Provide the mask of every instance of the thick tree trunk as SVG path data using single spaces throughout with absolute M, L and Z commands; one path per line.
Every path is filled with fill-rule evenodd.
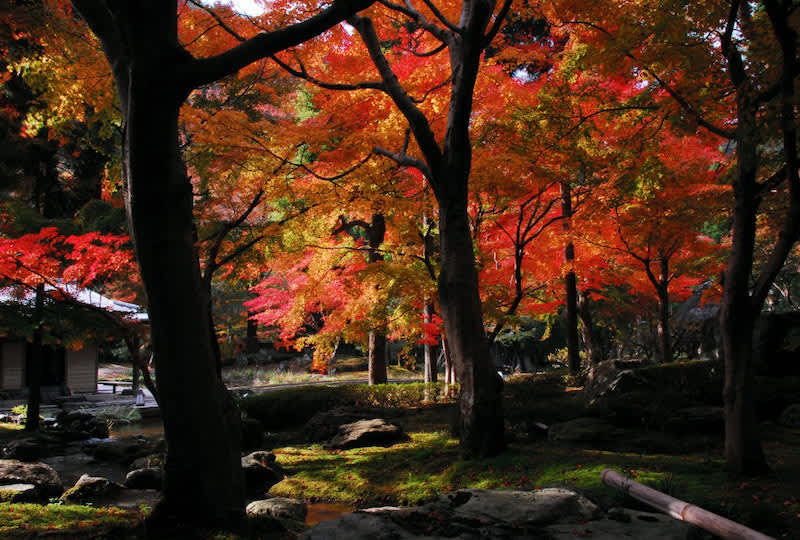
M 753 306 L 750 293 L 750 283 L 753 261 L 758 204 L 756 178 L 758 163 L 756 148 L 752 136 L 755 129 L 755 118 L 740 119 L 737 158 L 737 179 L 733 182 L 735 202 L 732 228 L 733 240 L 724 277 L 724 286 L 720 312 L 720 329 L 725 369 L 723 400 L 725 412 L 725 455 L 727 468 L 734 473 L 747 475 L 764 473 L 768 469 L 761 445 L 755 410 L 752 366 L 754 347 L 754 331 L 761 305 Z
M 28 384 L 28 392 L 27 409 L 25 431 L 38 431 L 41 399 L 41 382 L 43 363 L 43 322 L 44 300 L 44 284 L 38 284 L 35 291 L 34 320 L 34 327 L 32 339 L 31 356 L 26 363 Z
M 369 385 L 384 384 L 388 381 L 387 373 L 386 350 L 386 338 L 385 334 L 374 331 L 369 333 L 368 375 Z
M 435 383 L 437 380 L 437 372 L 435 362 L 433 358 L 431 345 L 427 341 L 424 345 L 424 383 Z M 433 311 L 433 306 L 428 302 L 426 302 L 423 309 L 423 316 L 425 324 L 430 324 Z
M 468 457 L 483 457 L 497 454 L 505 449 L 501 393 L 502 385 L 492 363 L 484 327 L 478 289 L 478 282 L 466 207 L 466 189 L 462 196 L 464 200 L 459 204 L 460 196 L 452 204 L 440 203 L 441 269 L 439 279 L 439 296 L 450 352 L 455 361 L 456 376 L 460 385 L 460 441 L 463 454 Z
M 163 498 L 149 519 L 155 528 L 183 523 L 223 528 L 240 525 L 243 516 L 244 494 L 240 458 L 239 411 L 217 375 L 217 363 L 210 329 L 209 298 L 202 284 L 199 263 L 193 240 L 192 189 L 178 150 L 178 111 L 184 97 L 174 76 L 176 58 L 165 55 L 165 51 L 178 51 L 174 3 L 167 2 L 157 7 L 151 4 L 149 14 L 161 13 L 160 17 L 148 18 L 144 11 L 127 13 L 128 35 L 137 41 L 133 49 L 137 58 L 119 57 L 112 62 L 125 122 L 123 161 L 130 232 L 134 242 L 149 309 L 156 374 L 167 449 Z

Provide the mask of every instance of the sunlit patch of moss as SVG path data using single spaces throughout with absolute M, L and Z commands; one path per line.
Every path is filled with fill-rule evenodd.
M 0 535 L 4 538 L 27 538 L 38 535 L 58 533 L 82 535 L 87 538 L 95 538 L 102 537 L 112 531 L 134 530 L 139 526 L 143 518 L 142 512 L 135 510 L 124 510 L 112 507 L 104 508 L 97 508 L 86 506 L 52 504 L 48 505 L 0 503 Z

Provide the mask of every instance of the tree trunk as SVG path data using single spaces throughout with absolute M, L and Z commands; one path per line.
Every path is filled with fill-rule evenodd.
M 251 354 L 257 353 L 259 349 L 259 345 L 257 333 L 257 322 L 249 317 L 249 312 L 248 314 L 246 335 L 245 352 Z
M 659 317 L 657 330 L 659 345 L 659 358 L 662 363 L 670 362 L 672 359 L 672 351 L 670 329 L 669 297 L 667 291 L 660 292 L 658 305 L 659 309 Z
M 577 283 L 575 271 L 571 270 L 565 275 L 565 284 L 566 294 L 564 315 L 566 328 L 567 354 L 567 361 L 570 374 L 576 375 L 580 372 L 581 364 L 579 350 L 577 305 Z M 565 234 L 569 232 L 571 225 L 572 209 L 571 190 L 568 182 L 560 182 L 561 194 L 561 208 L 563 219 L 562 227 Z M 564 249 L 564 261 L 569 269 L 575 260 L 574 244 L 569 240 Z
M 452 392 L 452 388 L 455 383 L 455 376 L 452 359 L 450 355 L 449 346 L 448 346 L 446 337 L 443 335 L 441 339 L 442 347 L 442 353 L 445 363 L 444 386 L 443 392 L 446 397 L 450 397 Z
M 478 294 L 478 282 L 466 207 L 466 187 L 463 194 L 454 201 L 440 201 L 441 268 L 439 278 L 439 296 L 450 352 L 455 361 L 456 376 L 460 385 L 460 440 L 462 453 L 467 457 L 484 457 L 498 454 L 505 449 L 501 393 L 502 386 L 492 364 L 483 322 L 480 300 Z
M 31 351 L 31 356 L 26 363 L 28 383 L 28 395 L 25 431 L 38 431 L 41 399 L 41 380 L 43 364 L 43 346 L 42 342 L 43 332 L 44 290 L 44 284 L 38 284 L 35 291 L 34 322 Z
M 148 303 L 161 414 L 163 419 L 167 452 L 162 502 L 154 510 L 149 521 L 154 528 L 169 527 L 184 523 L 215 528 L 238 527 L 242 522 L 244 502 L 243 477 L 241 473 L 239 411 L 218 376 L 211 331 L 208 296 L 202 285 L 199 263 L 193 240 L 192 189 L 178 150 L 178 111 L 184 96 L 174 74 L 177 60 L 164 51 L 178 51 L 175 4 L 151 2 L 125 14 L 116 21 L 126 26 L 125 35 L 136 43 L 127 52 L 111 58 L 125 124 L 123 147 L 123 173 L 126 184 L 126 210 Z
M 431 345 L 426 341 L 424 344 L 424 383 L 435 383 L 437 380 L 437 372 L 435 362 L 433 358 Z M 433 306 L 428 302 L 426 302 L 423 309 L 423 316 L 425 324 L 430 324 L 433 310 Z
M 590 366 L 595 365 L 603 360 L 603 356 L 600 345 L 597 338 L 596 331 L 591 314 L 590 296 L 590 292 L 584 292 L 579 295 L 578 304 L 578 314 L 581 322 L 582 334 L 588 362 Z
M 384 328 L 378 328 L 369 333 L 368 373 L 370 385 L 388 383 L 386 344 L 386 337 Z M 383 262 L 383 256 L 379 250 L 385 235 L 385 217 L 380 213 L 374 213 L 371 218 L 371 222 L 366 229 L 370 251 L 369 252 L 369 263 Z
M 163 506 L 155 511 L 152 517 L 198 523 L 198 516 L 209 525 L 229 525 L 240 520 L 244 502 L 239 447 L 239 412 L 218 376 L 218 364 L 210 327 L 209 301 L 201 286 L 200 269 L 193 243 L 191 186 L 178 156 L 177 104 L 160 90 L 165 86 L 165 73 L 154 63 L 131 69 L 131 94 L 126 116 L 126 169 L 128 181 L 128 210 L 143 281 L 148 298 L 153 346 L 167 450 Z
M 386 336 L 382 333 L 374 331 L 369 333 L 368 375 L 369 385 L 382 384 L 386 384 L 388 380 L 387 376 L 386 353 Z
M 740 106 L 739 131 L 737 150 L 737 175 L 733 187 L 735 201 L 732 230 L 733 239 L 724 277 L 724 284 L 720 313 L 720 329 L 725 368 L 723 398 L 725 414 L 725 455 L 727 468 L 734 473 L 748 475 L 764 473 L 768 469 L 761 445 L 754 400 L 754 379 L 752 371 L 755 326 L 761 306 L 753 306 L 750 294 L 750 281 L 753 262 L 758 204 L 756 180 L 758 165 L 757 151 L 753 136 L 755 129 L 755 118 L 743 118 Z

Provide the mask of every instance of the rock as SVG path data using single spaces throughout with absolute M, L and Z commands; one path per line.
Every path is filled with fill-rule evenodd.
M 131 489 L 149 489 L 161 491 L 163 483 L 163 470 L 160 468 L 144 468 L 131 471 L 125 476 L 124 487 Z
M 98 460 L 119 463 L 127 466 L 138 458 L 153 454 L 159 446 L 159 441 L 152 441 L 140 436 L 114 439 L 87 441 L 83 447 L 83 451 L 91 455 Z
M 783 426 L 796 429 L 800 428 L 800 403 L 796 403 L 790 405 L 783 410 L 778 419 L 778 423 Z
M 602 400 L 618 395 L 639 390 L 654 390 L 651 384 L 642 376 L 632 369 L 617 370 L 618 361 L 607 361 L 599 364 L 593 368 L 588 377 L 584 387 L 584 394 L 589 404 L 596 404 Z
M 32 484 L 9 484 L 0 486 L 0 502 L 25 503 L 37 502 L 40 499 L 39 494 L 40 493 L 36 486 Z
M 694 537 L 689 535 L 692 527 L 687 523 L 673 519 L 666 515 L 641 512 L 625 509 L 624 514 L 628 520 L 620 519 L 619 514 L 602 519 L 581 523 L 561 524 L 551 525 L 544 528 L 542 537 L 551 540 L 574 540 L 578 538 L 590 538 L 594 540 L 617 540 L 621 538 L 645 538 L 649 540 L 684 540 Z
M 3 448 L 2 453 L 4 458 L 24 461 L 35 461 L 43 457 L 43 447 L 37 438 L 31 437 L 30 438 L 20 439 L 11 442 Z
M 687 433 L 714 434 L 722 434 L 724 431 L 724 411 L 723 407 L 703 406 L 689 407 L 676 410 L 673 416 L 666 420 L 665 429 L 673 433 L 680 434 Z
M 337 433 L 325 447 L 335 449 L 346 449 L 373 446 L 389 446 L 407 439 L 401 427 L 395 424 L 387 423 L 384 419 L 359 420 L 349 424 L 341 425 Z
M 253 494 L 264 494 L 274 485 L 281 481 L 285 477 L 285 473 L 282 468 L 275 460 L 275 455 L 270 452 L 264 451 L 257 451 L 241 458 L 241 461 L 247 492 Z
M 79 478 L 74 486 L 63 493 L 59 500 L 63 502 L 83 504 L 81 503 L 89 503 L 100 504 L 105 503 L 114 498 L 116 498 L 124 487 L 117 483 L 102 477 L 93 477 L 85 474 Z
M 107 438 L 109 435 L 108 425 L 105 419 L 98 418 L 91 414 L 79 411 L 64 411 L 57 416 L 56 421 L 56 425 L 53 429 L 53 432 L 71 440 L 94 438 Z
M 307 442 L 320 442 L 328 440 L 334 437 L 338 432 L 340 426 L 358 421 L 363 420 L 368 413 L 359 412 L 353 409 L 339 407 L 331 410 L 318 412 L 306 423 L 302 430 L 301 435 L 302 439 Z
M 303 522 L 307 513 L 307 508 L 305 503 L 301 501 L 293 499 L 281 497 L 275 497 L 267 499 L 254 501 L 247 505 L 246 510 L 247 517 L 253 517 L 268 516 L 273 518 L 286 519 Z
M 0 485 L 29 484 L 36 486 L 39 495 L 44 499 L 60 495 L 63 490 L 63 486 L 59 477 L 55 470 L 51 467 L 43 463 L 37 463 L 23 462 L 16 460 L 5 460 L 0 460 Z
M 583 443 L 597 443 L 611 440 L 620 434 L 620 430 L 611 424 L 603 420 L 589 417 L 583 417 L 565 422 L 551 425 L 548 431 L 548 440 L 556 442 Z
M 368 509 L 345 515 L 336 520 L 326 521 L 305 532 L 300 538 L 307 540 L 335 540 L 376 538 L 398 540 L 442 539 L 469 540 L 488 538 L 504 540 L 545 538 L 563 540 L 581 538 L 608 540 L 623 538 L 674 539 L 685 539 L 690 528 L 687 524 L 663 516 L 619 509 L 614 516 L 608 517 L 593 503 L 574 490 L 566 488 L 547 488 L 535 491 L 517 491 L 461 490 L 441 497 L 425 506 L 406 508 L 386 507 Z
M 133 470 L 149 468 L 156 468 L 163 469 L 166 457 L 162 452 L 161 454 L 151 454 L 144 457 L 137 458 L 131 463 L 130 468 L 131 472 Z
M 535 525 L 581 521 L 596 518 L 602 514 L 599 508 L 593 503 L 574 490 L 566 488 L 545 488 L 533 491 L 498 491 L 475 489 L 466 489 L 447 496 L 454 507 L 454 515 L 460 518 L 518 524 Z

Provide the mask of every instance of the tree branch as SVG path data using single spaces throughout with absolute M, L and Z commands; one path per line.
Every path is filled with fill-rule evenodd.
M 304 42 L 330 29 L 349 17 L 371 5 L 375 0 L 335 0 L 330 7 L 304 21 L 267 33 L 262 33 L 221 54 L 205 58 L 197 59 L 179 66 L 179 80 L 183 81 L 184 90 L 189 91 L 237 72 L 244 67 L 258 60 L 272 56 L 281 51 Z
M 387 92 L 395 104 L 407 119 L 427 164 L 426 168 L 420 168 L 417 163 L 412 165 L 427 173 L 426 176 L 435 192 L 439 189 L 435 179 L 431 173 L 439 167 L 442 159 L 442 153 L 434 134 L 425 115 L 414 103 L 400 83 L 383 53 L 380 42 L 371 19 L 365 17 L 353 16 L 348 21 L 359 33 L 369 52 L 371 59 L 378 70 L 385 85 Z M 391 157 L 390 153 L 385 153 L 386 157 Z
M 374 154 L 386 157 L 394 161 L 400 166 L 416 168 L 421 171 L 426 178 L 430 181 L 432 181 L 432 174 L 427 164 L 423 161 L 403 153 L 396 153 L 375 145 L 373 149 Z

